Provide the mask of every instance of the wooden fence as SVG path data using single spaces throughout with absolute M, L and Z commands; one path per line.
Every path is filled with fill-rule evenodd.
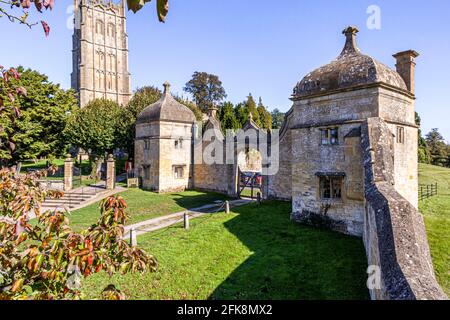
M 420 185 L 419 188 L 419 201 L 422 201 L 431 197 L 438 195 L 438 185 L 436 182 L 435 184 L 425 185 Z

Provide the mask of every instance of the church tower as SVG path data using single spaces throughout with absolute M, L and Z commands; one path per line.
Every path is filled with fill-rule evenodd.
M 128 41 L 126 31 L 126 21 L 124 0 L 119 2 L 111 0 L 74 0 L 74 8 L 75 25 L 73 37 L 73 71 L 71 77 L 72 88 L 78 93 L 80 107 L 83 107 L 92 100 L 98 98 L 105 98 L 123 105 L 127 103 L 131 97 L 130 84 L 130 74 L 128 70 Z

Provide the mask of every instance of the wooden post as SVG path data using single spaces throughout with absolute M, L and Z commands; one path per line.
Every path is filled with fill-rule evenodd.
M 430 197 L 429 186 L 428 184 L 427 187 L 427 199 Z
M 189 229 L 189 217 L 188 212 L 185 212 L 184 215 L 184 227 L 186 230 Z
M 261 194 L 259 191 L 257 194 L 257 202 L 259 206 L 261 203 Z
M 229 201 L 225 201 L 225 213 L 228 214 L 230 213 L 230 206 Z
M 137 246 L 137 242 L 136 231 L 133 227 L 131 230 L 130 228 L 130 245 L 133 246 Z

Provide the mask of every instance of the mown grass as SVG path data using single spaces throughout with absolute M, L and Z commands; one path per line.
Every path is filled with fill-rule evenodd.
M 191 221 L 191 229 L 185 230 L 179 225 L 138 237 L 139 246 L 157 257 L 160 266 L 156 273 L 117 275 L 110 278 L 104 273 L 98 274 L 84 280 L 83 291 L 87 298 L 99 298 L 101 290 L 109 283 L 113 283 L 130 299 L 367 299 L 368 295 L 365 285 L 367 263 L 361 239 L 292 223 L 289 216 L 291 203 L 277 202 L 265 202 L 261 207 L 254 204 L 234 209 L 229 215 L 223 213 L 205 216 Z
M 419 180 L 420 184 L 431 184 L 438 183 L 438 195 L 429 199 L 419 202 L 419 208 L 424 217 L 427 233 L 427 235 L 436 275 L 438 281 L 448 295 L 450 295 L 450 169 L 429 165 L 419 164 Z
M 129 189 L 119 194 L 125 199 L 128 206 L 127 212 L 131 215 L 128 224 L 135 223 L 165 215 L 201 206 L 207 204 L 213 203 L 214 201 L 227 199 L 225 195 L 214 193 L 209 193 L 194 191 L 189 191 L 167 194 L 160 194 L 138 189 Z M 99 202 L 86 207 L 72 212 L 70 216 L 70 222 L 72 227 L 76 230 L 84 229 L 97 221 L 100 216 Z

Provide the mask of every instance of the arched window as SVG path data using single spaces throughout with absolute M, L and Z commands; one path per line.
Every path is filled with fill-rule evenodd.
M 99 34 L 104 35 L 104 25 L 103 21 L 97 19 L 96 22 L 96 33 Z
M 115 27 L 113 23 L 108 23 L 107 32 L 108 36 L 114 38 L 115 36 Z

